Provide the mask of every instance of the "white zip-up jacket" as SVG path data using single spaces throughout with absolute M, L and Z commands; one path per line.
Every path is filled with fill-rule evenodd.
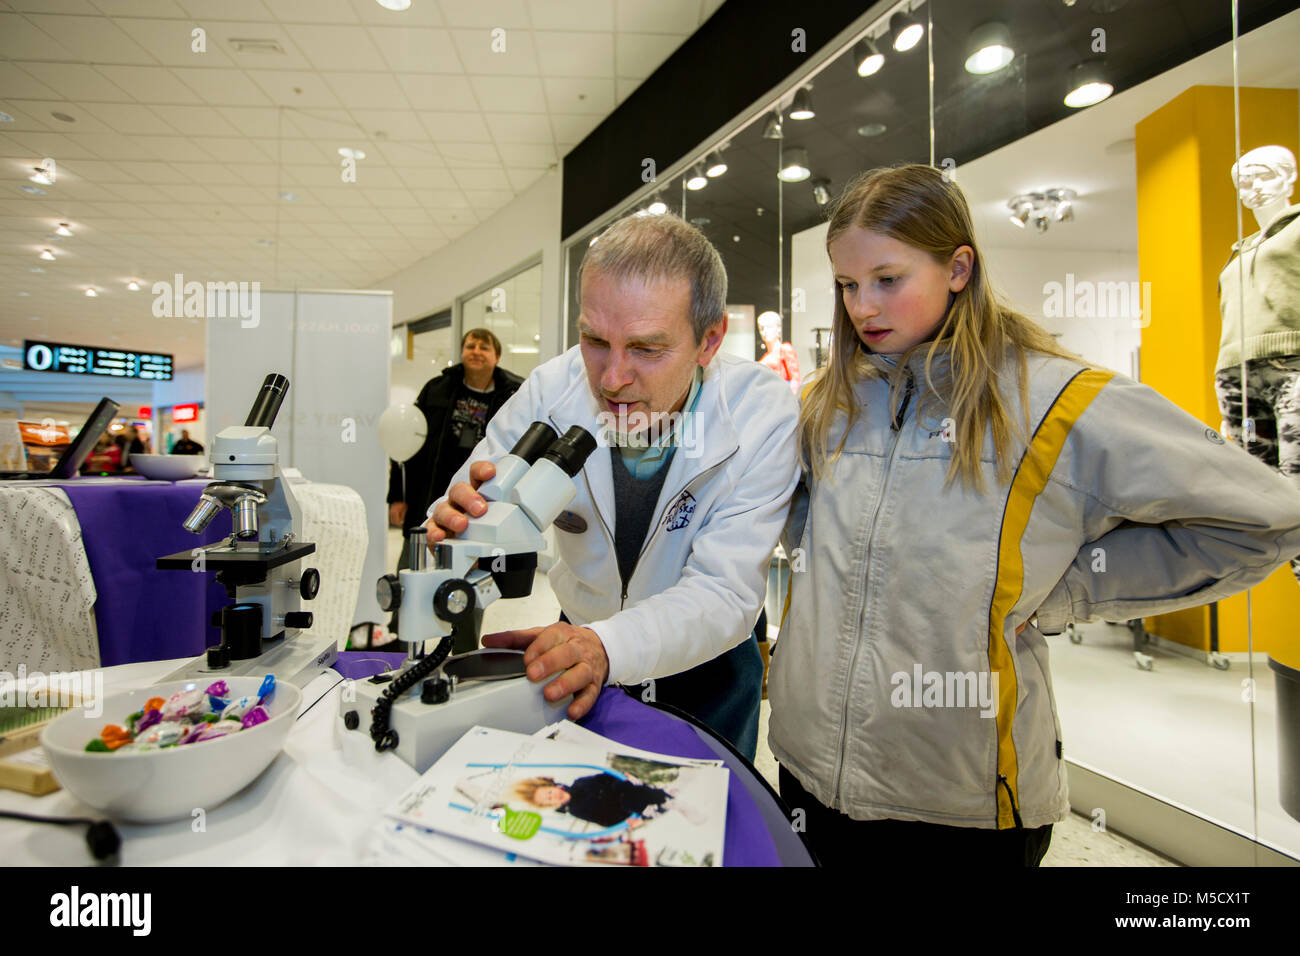
M 1018 466 L 1009 486 L 997 483 L 991 443 L 985 440 L 983 497 L 958 482 L 943 489 L 951 454 L 940 409 L 918 416 L 918 394 L 890 421 L 890 381 L 878 376 L 856 384 L 860 413 L 828 478 L 799 487 L 785 541 L 794 561 L 789 609 L 774 654 L 769 682 L 771 750 L 817 800 L 856 819 L 895 819 L 987 828 L 1038 827 L 1064 819 L 1069 809 L 1061 733 L 1043 633 L 1059 633 L 1069 619 L 1123 621 L 1209 603 L 1255 585 L 1300 551 L 1300 494 L 1287 480 L 1143 384 L 1060 358 L 1029 354 L 1030 457 L 1014 451 Z M 1013 370 L 1003 393 L 1015 416 L 1021 407 Z M 908 364 L 918 392 L 924 381 L 922 356 Z M 832 450 L 844 433 L 843 414 L 829 434 Z
M 489 423 L 486 435 L 451 482 L 467 481 L 470 463 L 504 457 L 533 420 L 547 421 L 561 434 L 575 424 L 585 428 L 601 442 L 574 481 L 579 492 L 555 527 L 558 558 L 547 579 L 571 623 L 589 627 L 600 636 L 609 660 L 609 682 L 632 684 L 685 671 L 730 650 L 750 636 L 764 599 L 770 556 L 778 540 L 799 473 L 795 447 L 797 404 L 786 383 L 760 364 L 718 352 L 704 371 L 697 407 L 670 462 L 651 528 L 624 595 L 614 547 L 614 494 L 610 452 L 601 435 L 600 408 L 589 387 L 579 346 L 539 366 Z

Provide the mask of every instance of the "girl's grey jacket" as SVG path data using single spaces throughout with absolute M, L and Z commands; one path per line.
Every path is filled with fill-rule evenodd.
M 1060 358 L 1029 354 L 1029 455 L 1017 448 L 1011 484 L 998 483 L 990 439 L 985 441 L 983 496 L 956 482 L 944 490 L 953 439 L 940 402 L 924 388 L 923 355 L 890 378 L 884 374 L 858 381 L 859 415 L 828 478 L 800 484 L 783 538 L 793 566 L 790 604 L 775 651 L 769 683 L 771 750 L 817 800 L 856 819 L 897 819 L 989 828 L 1037 827 L 1064 819 L 1068 812 L 1064 749 L 1043 634 L 1059 633 L 1069 621 L 1121 621 L 1206 604 L 1251 587 L 1300 551 L 1300 489 L 1143 384 Z M 1021 409 L 1015 371 L 1003 376 L 1008 409 Z M 900 394 L 891 417 L 891 390 L 912 388 L 930 401 Z M 829 434 L 832 450 L 845 432 L 843 414 Z M 883 374 L 890 370 L 879 356 L 870 357 Z

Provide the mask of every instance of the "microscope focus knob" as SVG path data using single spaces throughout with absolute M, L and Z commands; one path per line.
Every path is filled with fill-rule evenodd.
M 308 568 L 303 571 L 299 584 L 300 593 L 303 599 L 308 600 L 314 599 L 318 595 L 320 584 L 320 576 L 319 571 L 315 568 Z
M 311 628 L 313 621 L 313 616 L 312 612 L 300 611 L 286 612 L 285 619 L 285 625 L 288 627 L 302 629 Z
M 467 618 L 474 609 L 476 602 L 474 591 L 464 579 L 454 579 L 443 582 L 435 592 L 433 600 L 434 610 L 437 616 L 450 623 L 456 624 Z
M 382 611 L 389 612 L 397 610 L 401 606 L 402 588 L 399 576 L 395 574 L 386 574 L 379 579 L 376 586 L 376 599 Z

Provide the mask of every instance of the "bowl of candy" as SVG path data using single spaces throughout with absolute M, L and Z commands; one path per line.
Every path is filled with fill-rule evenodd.
M 208 463 L 207 455 L 149 454 L 138 453 L 130 455 L 129 464 L 138 474 L 153 480 L 178 481 L 196 476 Z
M 81 802 L 116 819 L 147 824 L 192 817 L 194 809 L 210 810 L 249 785 L 279 755 L 302 703 L 299 688 L 267 677 L 229 677 L 218 680 L 174 681 L 107 697 L 89 706 L 67 712 L 48 724 L 41 735 L 41 743 L 59 783 Z

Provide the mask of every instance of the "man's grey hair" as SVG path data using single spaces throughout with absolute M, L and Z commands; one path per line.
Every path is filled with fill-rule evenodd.
M 577 274 L 579 306 L 581 302 L 581 285 L 584 272 L 591 269 L 616 280 L 637 279 L 645 281 L 688 279 L 691 293 L 690 320 L 697 345 L 702 340 L 707 330 L 726 315 L 727 277 L 720 254 L 703 233 L 675 214 L 634 215 L 618 220 L 599 236 L 586 252 Z

